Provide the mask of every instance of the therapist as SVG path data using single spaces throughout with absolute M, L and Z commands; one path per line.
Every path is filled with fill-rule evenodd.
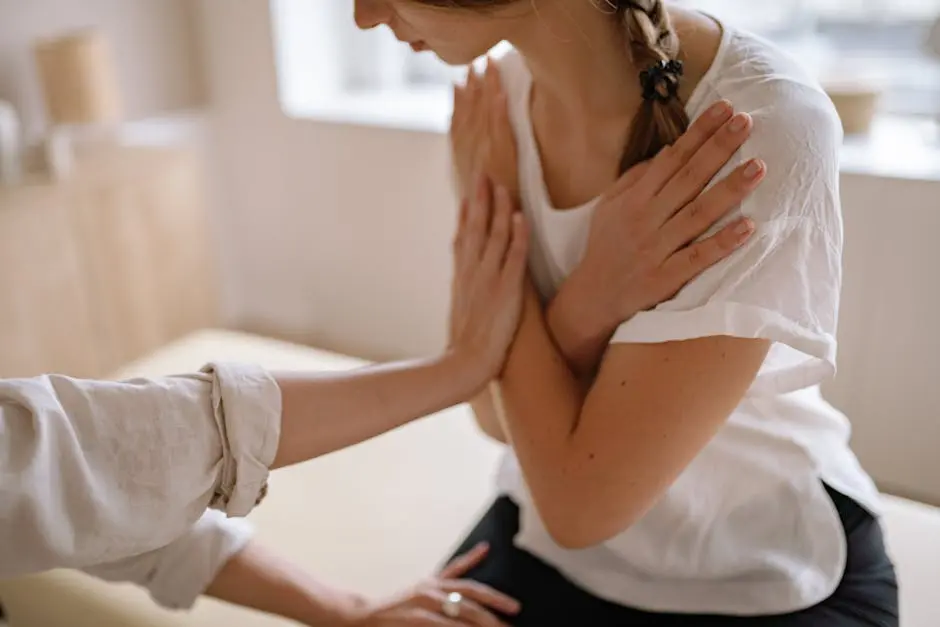
M 202 594 L 289 618 L 306 625 L 374 627 L 500 625 L 490 610 L 509 615 L 518 611 L 518 603 L 493 589 L 458 578 L 485 557 L 486 546 L 477 547 L 435 576 L 394 598 L 377 603 L 321 584 L 254 542 L 244 516 L 264 500 L 269 470 L 302 462 L 352 445 L 472 398 L 498 375 L 519 321 L 528 235 L 506 192 L 481 179 L 463 205 L 454 247 L 454 270 L 448 349 L 438 357 L 334 373 L 273 373 L 245 365 L 211 364 L 198 374 L 121 382 L 87 381 L 52 375 L 0 382 L 0 579 L 60 568 L 78 569 L 110 581 L 132 581 L 146 588 L 160 605 L 187 609 Z M 697 122 L 679 142 L 678 159 L 656 160 L 624 175 L 682 181 L 693 199 L 728 159 L 712 150 L 716 129 Z M 729 233 L 721 232 L 708 240 L 674 251 L 688 269 L 686 275 L 662 274 L 647 283 L 651 293 L 671 292 L 733 251 L 742 243 Z M 674 214 L 686 223 L 691 243 L 737 203 L 733 197 L 712 194 L 701 197 L 705 204 L 672 207 Z M 474 162 L 487 172 L 487 160 L 471 153 L 500 154 L 501 148 L 481 140 L 476 147 L 457 147 L 459 163 Z M 612 193 L 602 201 L 618 207 L 625 200 Z

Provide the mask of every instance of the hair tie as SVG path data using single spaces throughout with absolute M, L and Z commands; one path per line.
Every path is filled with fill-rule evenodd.
M 643 91 L 643 100 L 652 101 L 667 102 L 678 95 L 679 81 L 684 72 L 683 63 L 678 60 L 661 60 L 640 73 L 640 81 Z

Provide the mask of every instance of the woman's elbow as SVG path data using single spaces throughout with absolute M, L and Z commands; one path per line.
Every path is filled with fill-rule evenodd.
M 591 525 L 586 525 L 568 523 L 564 525 L 550 525 L 546 524 L 546 528 L 553 541 L 561 548 L 573 551 L 582 550 L 598 546 L 619 535 L 624 530 L 618 530 L 611 532 L 603 532 L 599 529 L 593 529 Z
M 571 508 L 564 512 L 551 516 L 543 516 L 543 523 L 552 540 L 560 547 L 567 550 L 582 550 L 603 544 L 619 535 L 628 529 L 641 516 L 632 514 L 613 516 L 604 516 L 593 513 L 591 508 Z

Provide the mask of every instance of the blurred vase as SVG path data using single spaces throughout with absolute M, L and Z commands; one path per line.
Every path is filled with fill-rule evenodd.
M 88 29 L 37 42 L 34 48 L 34 54 L 50 123 L 54 126 L 67 125 L 91 125 L 120 123 L 123 107 L 112 53 L 106 37 L 95 29 Z
M 106 37 L 97 29 L 91 28 L 37 41 L 34 47 L 34 54 L 50 126 L 46 140 L 46 158 L 51 174 L 62 179 L 70 173 L 73 161 L 82 151 L 91 151 L 112 145 L 119 137 L 123 111 L 123 104 L 112 50 Z

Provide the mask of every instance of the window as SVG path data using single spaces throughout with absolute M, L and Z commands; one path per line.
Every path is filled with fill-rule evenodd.
M 436 129 L 445 128 L 449 111 L 449 85 L 464 72 L 446 66 L 429 53 L 415 54 L 384 28 L 366 32 L 358 31 L 353 21 L 353 0 L 271 0 L 278 52 L 281 99 L 288 113 L 304 114 L 314 112 L 322 116 Z M 783 46 L 819 72 L 819 78 L 874 82 L 885 91 L 880 105 L 885 112 L 909 115 L 940 115 L 940 29 L 936 29 L 932 50 L 927 41 L 940 15 L 940 0 L 675 0 L 762 35 Z
M 442 131 L 448 127 L 451 105 L 451 83 L 465 75 L 466 70 L 448 67 L 429 53 L 415 54 L 384 28 L 360 32 L 353 20 L 353 0 L 270 0 L 278 76 L 279 97 L 283 108 L 288 115 L 334 121 L 421 130 Z
M 885 112 L 910 115 L 940 115 L 940 32 L 934 33 L 940 17 L 940 0 L 775 0 L 771 2 L 745 2 L 741 0 L 686 0 L 683 4 L 695 7 L 735 24 L 763 35 L 791 51 L 808 66 L 817 70 L 821 80 L 872 82 L 884 91 L 881 106 Z

